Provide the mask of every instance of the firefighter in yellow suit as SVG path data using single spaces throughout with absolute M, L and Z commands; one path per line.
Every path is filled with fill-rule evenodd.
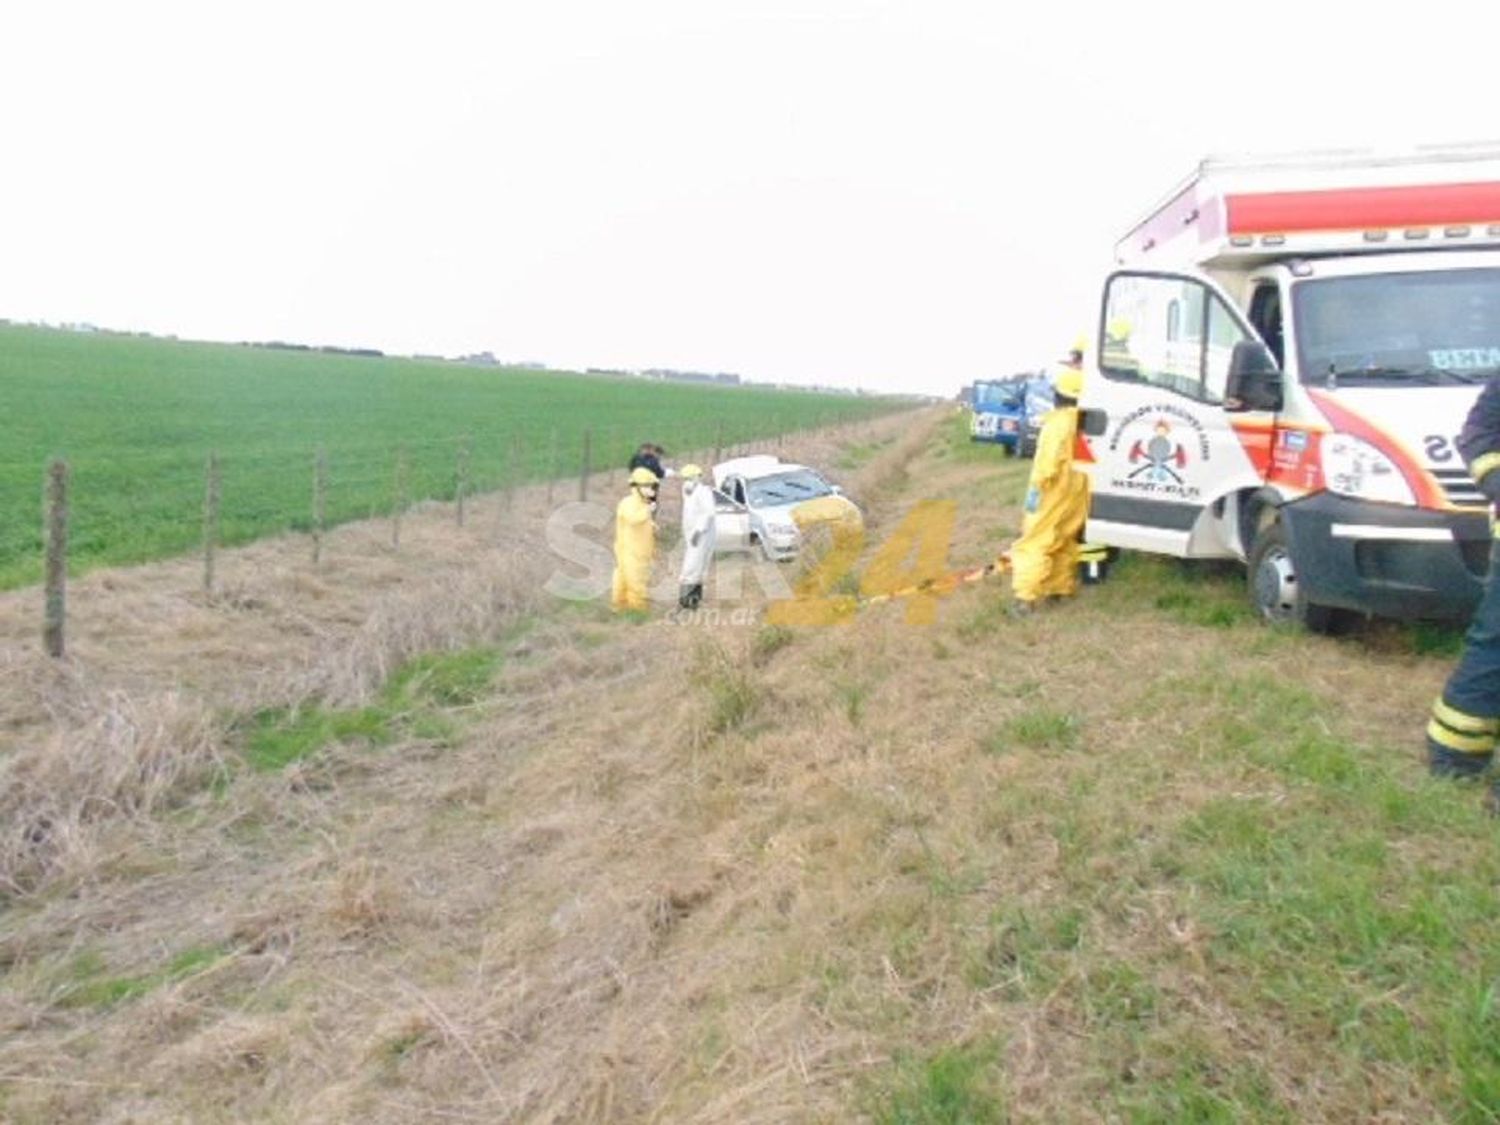
M 1021 536 L 1011 548 L 1013 612 L 1025 616 L 1042 598 L 1072 596 L 1077 590 L 1080 537 L 1088 513 L 1088 477 L 1074 467 L 1073 456 L 1078 424 L 1077 401 L 1082 389 L 1081 350 L 1074 348 L 1067 364 L 1054 381 L 1055 407 L 1043 419 L 1028 485 Z
M 643 466 L 630 471 L 630 492 L 617 504 L 614 543 L 615 568 L 613 574 L 611 605 L 615 611 L 643 611 L 647 609 L 647 593 L 654 550 L 655 530 L 653 510 L 660 482 L 655 473 Z

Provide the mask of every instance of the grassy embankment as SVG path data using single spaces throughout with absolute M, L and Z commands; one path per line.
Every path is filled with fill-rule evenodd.
M 1494 1120 L 1499 1109 L 1500 843 L 1473 790 L 1427 780 L 1419 755 L 1422 711 L 1451 660 L 1452 635 L 1381 626 L 1338 641 L 1265 628 L 1247 612 L 1238 574 L 1133 557 L 1104 585 L 1021 623 L 1006 619 L 996 585 L 943 598 L 933 626 L 909 626 L 899 604 L 823 629 L 617 621 L 589 606 L 543 611 L 518 639 L 399 674 L 374 704 L 381 735 L 335 724 L 277 764 L 275 750 L 164 825 L 150 852 L 127 852 L 87 881 L 16 905 L 5 925 L 5 991 L 18 998 L 0 1059 L 0 1108 L 19 1121 L 88 1119 L 108 1104 L 191 1120 L 866 1121 L 876 1122 Z M 1024 464 L 1006 464 L 948 427 L 920 447 L 849 450 L 877 543 L 918 499 L 953 499 L 960 507 L 950 557 L 955 567 L 985 560 L 1015 531 Z M 252 761 L 258 738 L 291 732 L 297 720 L 269 715 L 240 733 Z

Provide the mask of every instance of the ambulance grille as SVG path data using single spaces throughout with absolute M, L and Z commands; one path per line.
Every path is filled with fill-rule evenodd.
M 1451 470 L 1433 469 L 1432 473 L 1442 487 L 1449 502 L 1455 506 L 1483 508 L 1487 502 L 1466 469 L 1455 469 Z

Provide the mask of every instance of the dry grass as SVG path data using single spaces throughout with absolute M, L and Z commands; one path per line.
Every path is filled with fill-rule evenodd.
M 0 964 L 9 968 L 0 1013 L 0 1117 L 42 1120 L 689 1122 L 1176 1119 L 1437 1120 L 1462 1104 L 1441 1061 L 1421 1065 L 1345 1043 L 1288 992 L 1275 1004 L 1260 990 L 1293 965 L 1276 950 L 1246 962 L 1247 920 L 1216 887 L 1261 869 L 1237 855 L 1275 842 L 1256 833 L 1257 818 L 1296 839 L 1354 846 L 1387 822 L 1351 798 L 1337 759 L 1287 756 L 1295 718 L 1375 758 L 1403 745 L 1445 663 L 1404 652 L 1187 621 L 1155 607 L 1149 570 L 1020 624 L 997 615 L 998 586 L 970 588 L 943 600 L 933 627 L 908 627 L 899 604 L 872 609 L 844 627 L 770 632 L 757 623 L 616 622 L 593 610 L 543 613 L 447 746 L 402 740 L 378 750 L 338 748 L 277 774 L 233 773 L 222 792 L 152 817 L 149 864 L 79 866 L 89 880 L 43 886 L 0 918 Z M 846 483 L 885 528 L 919 495 L 959 499 L 955 567 L 989 559 L 1025 468 L 957 458 L 930 431 L 910 432 Z M 346 664 L 303 657 L 291 689 L 363 703 L 380 671 L 435 638 L 446 648 L 496 631 L 440 582 L 428 588 L 454 632 L 423 632 L 415 586 L 367 594 L 390 605 L 388 650 L 350 621 L 329 653 L 368 644 Z M 1382 870 L 1461 871 L 1424 817 L 1475 844 L 1478 818 L 1402 764 L 1382 764 L 1383 803 L 1412 792 Z M 1392 1003 L 1350 963 L 1328 985 L 1327 1010 L 1358 1000 L 1372 1020 Z M 59 1004 L 85 963 L 96 995 L 111 978 L 162 981 L 112 1005 Z M 224 949 L 211 968 L 179 979 L 152 969 L 191 949 Z M 1420 964 L 1393 1001 L 1436 1021 Z M 1286 855 L 1275 867 L 1294 894 L 1305 871 Z M 276 700 L 226 683 L 219 699 Z
M 542 484 L 508 496 L 470 498 L 465 528 L 455 526 L 451 505 L 424 503 L 405 515 L 401 551 L 391 551 L 387 521 L 341 526 L 326 534 L 321 566 L 313 567 L 306 536 L 269 540 L 220 555 L 217 596 L 204 599 L 196 560 L 93 573 L 69 588 L 70 656 L 53 662 L 39 652 L 39 594 L 34 588 L 0 596 L 0 893 L 27 893 L 49 878 L 84 878 L 99 857 L 99 827 L 125 819 L 141 822 L 196 791 L 227 767 L 225 719 L 274 707 L 296 707 L 310 700 L 339 709 L 367 703 L 397 668 L 417 655 L 486 643 L 537 611 L 547 597 L 540 588 L 555 564 L 543 541 L 547 488 Z M 834 438 L 814 434 L 793 440 L 786 455 L 827 460 Z M 601 472 L 590 480 L 590 495 L 612 502 L 620 473 Z M 860 434 L 901 426 L 889 419 L 857 427 Z M 558 503 L 573 495 L 570 482 L 556 492 Z M 671 490 L 662 521 L 673 519 Z

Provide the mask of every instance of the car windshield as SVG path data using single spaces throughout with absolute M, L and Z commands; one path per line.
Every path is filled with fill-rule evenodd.
M 977 383 L 974 390 L 974 401 L 976 409 L 986 409 L 995 410 L 1012 408 L 1019 405 L 1019 388 L 1008 384 L 986 383 Z
M 748 481 L 750 507 L 776 506 L 807 500 L 832 494 L 832 487 L 818 475 L 810 470 L 802 469 Z
M 1298 351 L 1304 383 L 1413 384 L 1432 385 L 1477 382 L 1500 371 L 1500 269 L 1455 269 L 1438 271 L 1299 281 L 1293 292 Z

